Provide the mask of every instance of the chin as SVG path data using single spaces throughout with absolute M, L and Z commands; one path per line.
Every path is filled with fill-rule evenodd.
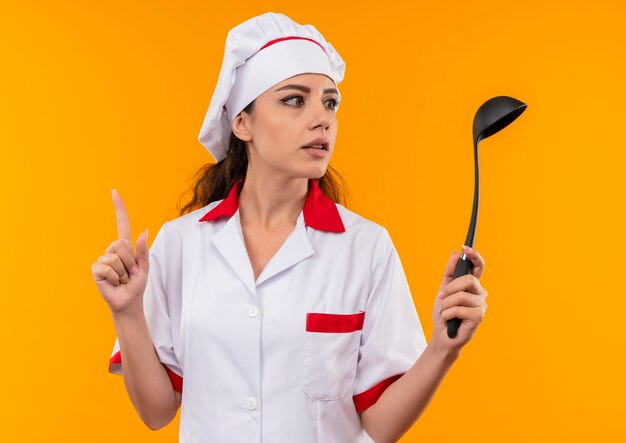
M 312 173 L 307 174 L 307 178 L 316 179 L 318 179 L 324 176 L 326 172 L 327 168 L 325 165 L 322 170 L 322 168 L 317 168 L 315 172 L 310 172 Z

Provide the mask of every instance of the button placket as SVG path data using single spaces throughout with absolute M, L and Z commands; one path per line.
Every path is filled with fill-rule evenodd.
M 256 398 L 252 396 L 250 396 L 246 398 L 246 406 L 248 410 L 252 411 L 256 410 L 258 406 L 258 402 Z M 259 316 L 260 310 L 256 305 L 250 305 L 247 310 L 247 313 L 250 318 L 255 318 Z
M 260 311 L 258 307 L 253 305 L 250 305 L 248 309 L 248 316 L 252 318 L 253 318 L 257 317 Z
M 258 404 L 257 400 L 253 397 L 248 397 L 246 400 L 246 405 L 249 410 L 251 410 L 251 411 L 256 409 Z

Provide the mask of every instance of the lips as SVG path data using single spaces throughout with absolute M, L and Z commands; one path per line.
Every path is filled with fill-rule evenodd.
M 322 145 L 323 146 L 304 146 L 303 149 L 316 149 L 319 151 L 328 151 L 328 148 Z
M 313 140 L 312 140 L 304 146 L 302 147 L 305 149 L 322 149 L 327 151 L 329 142 L 327 138 L 318 138 Z

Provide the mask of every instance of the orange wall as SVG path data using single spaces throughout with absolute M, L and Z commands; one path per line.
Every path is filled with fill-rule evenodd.
M 541 1 L 405 2 L 254 2 L 162 1 L 54 2 L 13 0 L 0 2 L 0 175 L 2 194 L 2 250 L 0 267 L 3 351 L 0 369 L 3 382 L 0 440 L 14 442 L 176 442 L 179 419 L 157 433 L 144 427 L 129 401 L 121 377 L 106 372 L 115 334 L 109 311 L 94 285 L 90 267 L 117 234 L 110 189 L 116 187 L 125 200 L 132 220 L 133 239 L 146 227 L 153 237 L 164 222 L 177 216 L 176 204 L 194 172 L 212 159 L 196 139 L 217 80 L 226 34 L 236 24 L 267 11 L 283 12 L 298 22 L 314 24 L 346 60 L 338 140 L 331 164 L 343 173 L 352 188 L 352 210 L 387 227 L 400 253 L 428 339 L 432 305 L 449 253 L 464 241 L 470 214 L 473 182 L 471 127 L 474 113 L 487 98 L 508 94 L 528 103 L 528 109 L 513 125 L 481 143 L 481 203 L 476 246 L 488 263 L 481 282 L 489 292 L 489 308 L 481 326 L 443 382 L 431 405 L 401 442 L 444 442 L 612 441 L 626 438 L 623 420 L 624 376 L 623 282 L 625 138 L 624 134 L 626 5 L 623 1 Z

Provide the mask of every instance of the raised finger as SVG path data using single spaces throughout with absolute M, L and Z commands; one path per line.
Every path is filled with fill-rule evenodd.
M 130 223 L 127 211 L 123 200 L 114 188 L 112 191 L 112 197 L 115 209 L 117 224 L 118 238 L 119 238 L 132 248 L 133 246 L 131 235 Z

